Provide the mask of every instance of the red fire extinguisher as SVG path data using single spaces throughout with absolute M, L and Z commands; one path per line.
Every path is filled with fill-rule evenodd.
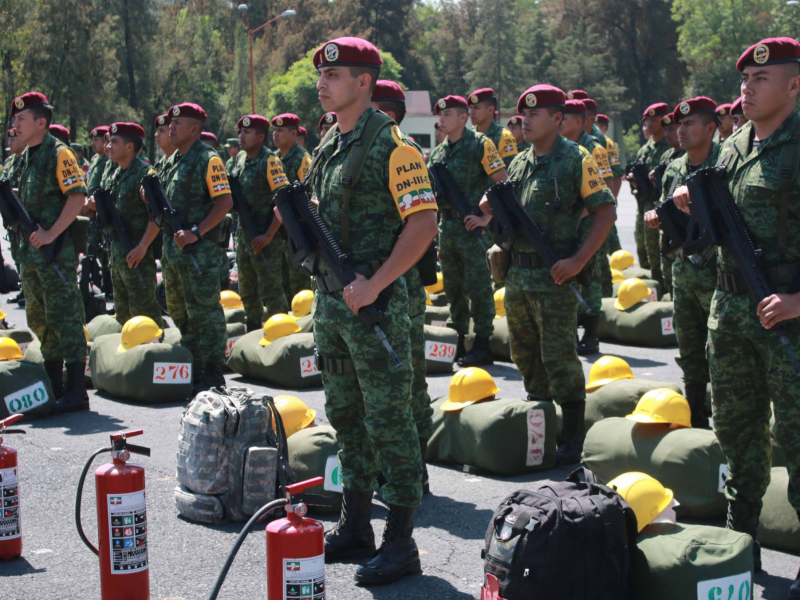
M 318 521 L 306 518 L 307 508 L 302 502 L 293 506 L 291 496 L 312 487 L 322 485 L 324 481 L 321 476 L 313 479 L 286 486 L 286 497 L 267 504 L 254 514 L 240 533 L 208 599 L 216 600 L 225 578 L 240 547 L 253 525 L 269 512 L 278 508 L 285 508 L 287 516 L 272 522 L 266 528 L 267 574 L 267 600 L 280 600 L 294 597 L 301 598 L 324 597 L 325 587 L 324 528 Z
M 111 434 L 111 446 L 96 451 L 88 460 L 81 474 L 78 486 L 75 514 L 77 529 L 82 540 L 100 559 L 101 600 L 150 600 L 148 555 L 147 550 L 147 521 L 145 495 L 145 472 L 142 466 L 127 463 L 132 453 L 150 457 L 150 449 L 127 443 L 128 438 L 144 434 L 142 429 Z M 99 467 L 95 472 L 99 550 L 94 546 L 84 533 L 81 522 L 81 505 L 83 485 L 92 462 L 98 455 L 107 452 L 112 454 L 113 462 Z
M 20 556 L 22 552 L 22 545 L 20 511 L 19 478 L 17 451 L 13 448 L 3 445 L 3 438 L 0 436 L 0 509 L 2 513 L 0 517 L 0 560 L 6 561 Z M 12 430 L 6 428 L 22 418 L 23 414 L 14 414 L 0 421 L 0 435 L 16 433 L 27 433 L 23 430 Z

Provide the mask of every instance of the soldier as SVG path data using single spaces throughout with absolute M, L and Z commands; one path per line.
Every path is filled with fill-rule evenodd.
M 731 112 L 732 104 L 722 104 L 717 106 L 717 115 L 719 120 L 718 135 L 720 144 L 729 137 L 733 132 L 733 118 Z
M 88 177 L 89 166 L 89 162 L 85 159 L 84 154 L 84 148 L 82 144 L 76 143 L 70 143 L 70 147 L 75 154 L 79 165 L 84 173 L 84 177 Z
M 608 158 L 609 165 L 613 178 L 612 180 L 604 179 L 609 189 L 613 194 L 615 198 L 618 196 L 624 171 L 620 162 L 619 157 L 618 148 L 615 143 L 602 132 L 596 125 L 598 106 L 596 102 L 589 97 L 588 93 L 582 90 L 573 90 L 567 93 L 567 99 L 582 100 L 586 107 L 586 118 L 584 127 L 587 134 L 595 138 L 606 151 Z
M 17 136 L 15 130 L 12 128 L 7 131 L 8 148 L 10 152 L 8 157 L 3 167 L 3 177 L 8 179 L 14 189 L 19 188 L 19 177 L 22 165 L 22 155 L 26 147 Z M 12 234 L 8 237 L 12 259 L 16 264 L 16 256 L 19 245 L 19 240 L 16 235 Z M 14 297 L 7 300 L 9 304 L 21 303 L 21 308 L 25 307 L 24 293 L 21 289 L 19 293 Z M 17 263 L 17 271 L 20 272 L 20 265 Z
M 119 167 L 114 161 L 108 160 L 105 164 L 100 180 L 100 185 L 103 187 L 108 187 L 110 180 L 114 173 Z M 110 156 L 110 134 L 107 130 L 104 137 L 104 152 L 107 157 Z
M 308 135 L 306 127 L 299 126 L 298 128 L 297 143 L 302 149 L 307 150 L 306 147 L 307 135 Z
M 436 146 L 440 145 L 444 140 L 446 136 L 441 130 L 440 126 L 439 121 L 436 121 L 434 125 L 436 141 L 437 141 Z
M 267 148 L 266 143 L 270 122 L 267 118 L 259 115 L 246 115 L 238 121 L 240 152 L 237 156 L 231 174 L 239 178 L 240 186 L 253 218 L 255 228 L 259 235 L 251 240 L 244 227 L 238 227 L 235 243 L 239 280 L 239 293 L 244 305 L 248 332 L 261 329 L 266 308 L 266 319 L 277 313 L 288 313 L 290 305 L 282 288 L 280 264 L 283 260 L 285 245 L 280 237 L 274 239 L 281 222 L 272 218 L 275 192 L 289 183 L 279 158 Z
M 70 130 L 64 126 L 59 124 L 51 124 L 49 130 L 50 134 L 54 136 L 57 140 L 68 146 L 70 145 Z
M 522 237 L 515 238 L 511 251 L 511 260 L 507 278 L 505 300 L 513 359 L 523 377 L 529 401 L 556 401 L 563 409 L 563 425 L 557 450 L 560 464 L 572 464 L 580 459 L 584 435 L 585 381 L 581 364 L 575 350 L 577 300 L 564 283 L 581 272 L 601 246 L 616 218 L 615 201 L 600 175 L 596 162 L 589 152 L 559 135 L 559 129 L 564 118 L 566 95 L 562 90 L 548 85 L 537 85 L 526 90 L 518 100 L 517 112 L 523 116 L 523 132 L 532 147 L 515 159 L 510 168 L 517 198 L 545 233 L 558 254 L 564 257 L 549 270 L 531 245 Z M 578 240 L 583 210 L 596 214 L 584 243 L 569 257 Z M 490 213 L 488 200 L 481 201 L 481 209 Z
M 126 229 L 130 242 L 136 245 L 126 254 L 112 227 L 106 232 L 111 238 L 110 259 L 111 273 L 115 302 L 115 318 L 121 326 L 135 316 L 148 316 L 163 330 L 164 325 L 155 293 L 156 283 L 156 267 L 152 244 L 159 232 L 159 227 L 153 222 L 148 220 L 147 206 L 141 200 L 139 193 L 140 184 L 145 175 L 157 173 L 137 156 L 145 135 L 144 129 L 138 124 L 121 122 L 110 125 L 110 150 L 109 159 L 120 165 L 110 180 L 110 190 L 113 194 L 116 209 Z M 88 202 L 90 210 L 97 210 L 93 195 Z
M 518 151 L 514 137 L 509 130 L 501 126 L 495 119 L 497 112 L 497 102 L 494 90 L 490 88 L 484 88 L 473 91 L 468 97 L 469 109 L 469 117 L 473 125 L 473 130 L 481 133 L 491 140 L 507 167 Z
M 662 117 L 661 122 L 669 150 L 663 154 L 659 165 L 664 165 L 664 170 L 675 160 L 685 155 L 685 150 L 679 145 L 678 124 L 672 113 Z M 663 279 L 663 294 L 672 294 L 673 289 L 672 272 L 672 262 L 666 257 L 660 254 L 660 259 L 661 271 Z M 654 169 L 649 174 L 652 181 L 657 184 L 655 178 L 658 172 Z M 645 224 L 647 224 L 647 214 L 651 214 L 652 210 L 645 214 Z M 661 178 L 663 181 L 663 174 L 667 171 L 661 172 Z M 660 201 L 661 197 L 656 200 Z
M 48 131 L 54 110 L 44 95 L 37 92 L 30 92 L 14 99 L 10 110 L 17 136 L 27 147 L 22 156 L 22 168 L 19 179 L 19 193 L 21 201 L 39 227 L 28 239 L 21 239 L 17 259 L 22 266 L 22 283 L 25 294 L 27 324 L 41 342 L 45 368 L 57 398 L 55 412 L 60 413 L 89 409 L 89 401 L 84 382 L 86 344 L 83 329 L 83 313 L 75 276 L 78 258 L 70 226 L 83 208 L 87 196 L 83 174 L 71 149 L 54 138 Z M 56 264 L 67 281 L 66 286 L 40 249 L 47 245 L 57 257 Z M 66 362 L 67 383 L 65 388 L 61 376 Z
M 744 115 L 742 107 L 742 100 L 740 96 L 732 105 L 731 110 L 731 115 L 734 122 L 733 129 L 734 132 L 741 128 L 748 120 Z
M 463 217 L 443 196 L 440 189 L 437 195 L 440 211 L 439 253 L 445 292 L 452 308 L 446 325 L 458 332 L 457 360 L 460 366 L 476 366 L 492 363 L 489 340 L 494 330 L 495 309 L 490 274 L 486 267 L 485 254 L 478 240 L 470 233 L 474 228 L 486 227 L 491 219 L 490 215 Z M 466 127 L 469 110 L 466 100 L 459 96 L 447 96 L 437 101 L 434 111 L 439 116 L 440 130 L 448 137 L 429 155 L 428 166 L 438 163 L 445 165 L 472 208 L 477 209 L 481 198 L 492 183 L 506 180 L 507 176 L 503 160 L 490 139 L 479 132 Z M 475 340 L 469 355 L 465 352 L 464 342 L 470 326 L 470 316 L 474 322 Z M 484 229 L 486 241 L 490 244 L 488 230 Z
M 354 578 L 359 585 L 384 584 L 421 571 L 419 553 L 413 538 L 413 513 L 421 498 L 421 459 L 410 403 L 412 378 L 407 287 L 403 276 L 420 258 L 436 235 L 435 202 L 426 168 L 418 151 L 406 143 L 393 121 L 370 107 L 370 99 L 382 62 L 377 49 L 368 42 L 357 38 L 338 38 L 319 47 L 312 60 L 320 75 L 317 85 L 323 109 L 336 112 L 338 123 L 319 147 L 308 178 L 319 201 L 319 214 L 358 272 L 357 279 L 342 290 L 326 276 L 325 267 L 318 276 L 314 310 L 315 334 L 326 397 L 326 412 L 332 426 L 336 429 L 344 491 L 342 514 L 339 523 L 325 535 L 325 561 L 334 562 L 350 557 L 375 557 L 359 568 Z M 356 316 L 359 309 L 378 300 L 379 294 L 392 284 L 381 325 L 391 346 L 402 361 L 402 367 L 396 367 L 374 333 Z M 387 477 L 381 492 L 388 506 L 387 524 L 377 554 L 370 519 L 371 501 L 380 471 Z M 363 164 L 359 185 L 351 189 L 343 185 L 343 169 L 350 169 L 350 158 Z M 375 140 L 371 145 L 361 145 L 366 136 Z M 350 204 L 349 213 L 342 214 L 342 203 Z M 394 234 L 405 221 L 401 237 Z
M 518 152 L 521 153 L 529 148 L 530 144 L 524 140 L 522 129 L 522 117 L 518 115 L 508 118 L 507 127 L 512 134 L 515 140 Z
M 90 133 L 91 148 L 93 153 L 87 178 L 87 187 L 89 195 L 92 195 L 100 185 L 103 172 L 108 161 L 108 157 L 105 152 L 105 136 L 108 131 L 108 126 L 97 126 Z
M 155 170 L 160 178 L 164 178 L 171 165 L 171 160 L 175 153 L 176 149 L 169 140 L 169 124 L 170 118 L 169 113 L 157 116 L 154 123 L 155 127 L 154 137 L 156 145 L 162 150 L 163 155 L 156 164 Z
M 222 370 L 225 357 L 226 327 L 223 309 L 219 302 L 220 286 L 220 254 L 221 222 L 232 206 L 227 175 L 220 157 L 200 140 L 207 113 L 198 104 L 184 103 L 170 108 L 169 140 L 177 150 L 164 177 L 165 191 L 184 229 L 163 238 L 163 254 L 166 258 L 162 271 L 165 276 L 166 298 L 169 315 L 182 334 L 181 344 L 193 353 L 193 393 L 226 385 Z M 188 252 L 192 252 L 200 270 L 195 269 L 189 257 Z
M 229 138 L 224 146 L 227 152 L 228 158 L 225 164 L 226 172 L 230 172 L 235 162 L 235 158 L 239 152 L 240 148 L 238 138 Z
M 714 405 L 714 430 L 726 455 L 729 472 L 724 486 L 728 505 L 727 528 L 750 534 L 754 541 L 754 570 L 761 570 L 760 547 L 755 541 L 764 493 L 770 480 L 771 457 L 770 416 L 774 412 L 774 436 L 786 453 L 789 478 L 788 497 L 791 505 L 800 515 L 800 454 L 796 453 L 800 432 L 797 423 L 800 382 L 774 329 L 780 325 L 795 356 L 800 356 L 800 295 L 794 293 L 800 252 L 800 221 L 794 200 L 800 193 L 800 160 L 796 141 L 800 135 L 800 115 L 795 107 L 800 85 L 800 44 L 792 38 L 770 38 L 751 46 L 740 57 L 736 66 L 742 74 L 742 108 L 749 122 L 731 135 L 720 150 L 719 166 L 726 168 L 729 187 L 745 225 L 749 229 L 775 293 L 756 304 L 751 297 L 729 249 L 719 248 L 717 287 L 711 301 L 707 352 Z M 677 207 L 689 211 L 689 191 L 684 185 L 673 192 Z M 787 597 L 800 598 L 800 572 Z
M 201 134 L 200 139 L 203 143 L 209 146 L 219 155 L 218 148 L 218 141 L 216 135 L 212 133 L 204 130 Z
M 320 134 L 321 141 L 337 121 L 337 117 L 336 113 L 329 112 L 322 115 L 318 123 Z
M 613 150 L 608 150 L 612 172 L 615 176 L 614 181 L 617 190 L 611 190 L 616 199 L 621 188 L 621 180 L 616 180 L 618 169 L 624 174 L 621 166 L 620 157 L 619 146 L 616 142 L 606 135 L 609 127 L 610 120 L 608 116 L 604 114 L 598 114 L 596 118 L 595 125 L 600 133 L 604 135 L 609 142 L 613 145 Z M 607 246 L 606 251 L 611 254 L 622 248 L 615 223 L 606 242 Z M 609 297 L 612 290 L 607 289 L 607 281 L 602 281 L 604 297 Z

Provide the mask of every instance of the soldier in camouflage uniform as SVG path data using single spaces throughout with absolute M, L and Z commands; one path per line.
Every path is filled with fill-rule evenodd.
M 469 117 L 473 125 L 473 131 L 481 133 L 491 140 L 501 157 L 506 168 L 518 153 L 515 138 L 509 130 L 501 126 L 495 119 L 495 113 L 497 109 L 497 100 L 494 90 L 490 88 L 481 88 L 471 93 L 468 98 L 469 112 Z
M 485 253 L 478 240 L 469 232 L 476 228 L 484 227 L 484 245 L 488 248 L 491 244 L 488 228 L 490 215 L 462 217 L 455 207 L 437 190 L 441 219 L 440 224 L 439 253 L 445 292 L 452 308 L 446 325 L 458 332 L 459 338 L 456 357 L 460 366 L 475 366 L 492 363 L 489 340 L 494 330 L 495 309 L 490 274 L 486 266 Z M 440 130 L 447 136 L 442 144 L 432 151 L 427 165 L 443 164 L 451 174 L 456 184 L 473 209 L 477 212 L 480 199 L 493 182 L 504 181 L 507 177 L 503 160 L 490 139 L 479 132 L 466 128 L 468 109 L 467 103 L 461 96 L 448 96 L 437 101 L 434 109 L 439 118 Z M 464 339 L 470 328 L 470 316 L 474 323 L 475 339 L 473 347 L 467 355 L 464 351 Z
M 284 245 L 280 237 L 274 238 L 280 227 L 280 221 L 273 219 L 274 193 L 288 183 L 281 161 L 265 144 L 270 124 L 268 118 L 258 115 L 246 115 L 238 121 L 240 151 L 236 158 L 231 175 L 238 177 L 241 189 L 251 213 L 258 236 L 251 241 L 244 226 L 238 228 L 235 244 L 239 278 L 239 292 L 244 306 L 248 332 L 261 328 L 266 306 L 266 317 L 281 313 L 288 313 L 290 305 L 282 289 L 280 265 L 283 257 Z
M 40 341 L 45 367 L 57 398 L 55 412 L 88 411 L 89 403 L 84 381 L 86 346 L 83 329 L 83 312 L 76 283 L 77 254 L 70 226 L 83 208 L 86 196 L 86 187 L 83 174 L 71 149 L 57 140 L 47 131 L 54 111 L 43 94 L 31 92 L 15 99 L 10 107 L 17 136 L 27 147 L 23 153 L 19 184 L 19 198 L 39 228 L 27 239 L 21 239 L 17 259 L 22 266 L 22 284 L 25 292 L 27 324 Z M 66 282 L 60 278 L 41 250 L 46 245 L 56 256 L 56 263 Z M 63 387 L 62 370 L 66 362 L 67 386 Z
M 329 112 L 323 114 L 320 118 L 318 125 L 320 133 L 320 140 L 322 140 L 328 132 L 333 126 L 337 121 L 337 115 L 333 112 Z
M 79 165 L 82 170 L 83 170 L 85 177 L 88 176 L 89 166 L 89 161 L 85 159 L 84 152 L 84 145 L 77 143 L 71 143 L 70 147 L 75 154 Z
M 511 264 L 506 280 L 505 303 L 509 328 L 512 357 L 522 376 L 529 401 L 556 401 L 563 409 L 563 425 L 556 453 L 561 464 L 572 464 L 580 459 L 584 435 L 585 381 L 581 364 L 575 350 L 577 300 L 564 283 L 581 272 L 600 247 L 616 217 L 614 197 L 604 183 L 595 160 L 589 152 L 558 134 L 565 110 L 566 96 L 562 90 L 548 85 L 537 85 L 526 90 L 519 98 L 517 109 L 523 117 L 523 130 L 532 147 L 515 159 L 509 170 L 517 198 L 546 236 L 556 252 L 563 257 L 550 270 L 526 238 L 517 237 L 511 248 Z M 596 216 L 584 242 L 573 256 L 569 256 L 577 243 L 584 209 Z M 490 210 L 487 199 L 480 206 L 486 213 Z M 561 207 L 556 210 L 547 210 L 557 202 Z
M 521 153 L 529 148 L 532 145 L 524 140 L 522 129 L 522 117 L 518 115 L 508 118 L 507 127 L 514 137 L 518 153 Z
M 232 169 L 235 162 L 236 157 L 240 151 L 239 141 L 238 138 L 229 138 L 224 146 L 226 150 L 228 157 L 225 164 L 226 172 L 230 172 Z
M 327 267 L 321 265 L 313 310 L 316 339 L 326 397 L 326 413 L 337 434 L 344 491 L 342 515 L 337 526 L 326 534 L 325 560 L 331 563 L 349 556 L 375 556 L 355 574 L 358 585 L 384 584 L 421 571 L 418 551 L 413 538 L 413 513 L 421 498 L 421 458 L 411 408 L 412 362 L 410 349 L 407 284 L 403 275 L 417 262 L 436 235 L 435 200 L 424 161 L 417 150 L 406 143 L 397 125 L 388 117 L 370 107 L 370 98 L 382 61 L 375 46 L 357 38 L 340 38 L 324 44 L 312 57 L 319 72 L 318 91 L 324 109 L 337 112 L 338 123 L 318 149 L 308 177 L 314 195 L 319 199 L 319 214 L 360 275 L 343 289 L 329 277 Z M 383 290 L 388 302 L 380 325 L 403 366 L 397 368 L 375 334 L 356 314 L 359 309 L 376 301 Z M 381 471 L 388 480 L 381 490 L 389 509 L 382 544 L 377 553 L 370 521 L 371 500 Z M 342 170 L 350 157 L 365 157 L 359 184 L 352 189 L 342 186 Z M 358 142 L 374 132 L 376 141 L 367 148 Z M 342 204 L 349 201 L 349 211 L 343 215 Z M 405 221 L 401 237 L 395 234 Z
M 598 133 L 604 137 L 606 141 L 606 147 L 614 178 L 615 190 L 611 190 L 617 198 L 621 186 L 621 180 L 624 175 L 624 170 L 621 165 L 619 145 L 607 135 L 608 128 L 610 120 L 608 116 L 604 114 L 598 114 L 593 129 L 593 134 L 599 141 L 600 137 L 594 133 L 595 128 Z M 618 232 L 615 223 L 607 239 L 607 251 L 609 255 L 621 249 Z M 604 297 L 608 297 L 613 290 L 603 287 Z
M 171 143 L 177 150 L 163 180 L 166 193 L 184 229 L 163 238 L 163 252 L 167 264 L 161 267 L 165 278 L 166 298 L 169 315 L 182 334 L 182 345 L 193 353 L 193 393 L 225 385 L 222 369 L 225 359 L 226 323 L 220 300 L 220 252 L 221 222 L 232 206 L 227 175 L 220 157 L 199 139 L 207 115 L 200 105 L 184 103 L 170 108 L 169 138 Z M 189 259 L 191 251 L 199 267 L 200 274 Z
M 763 496 L 770 481 L 771 463 L 770 419 L 772 402 L 775 417 L 774 434 L 786 456 L 789 477 L 788 500 L 800 516 L 800 426 L 800 381 L 774 328 L 780 325 L 795 356 L 800 356 L 800 295 L 795 293 L 800 252 L 800 212 L 795 200 L 800 194 L 800 156 L 796 142 L 800 133 L 800 115 L 795 107 L 800 84 L 800 44 L 792 38 L 774 38 L 759 42 L 747 49 L 736 64 L 742 75 L 743 110 L 750 122 L 733 134 L 721 147 L 718 165 L 725 167 L 729 187 L 745 225 L 749 229 L 775 293 L 757 303 L 748 292 L 736 261 L 727 249 L 718 249 L 718 283 L 711 302 L 707 351 L 714 404 L 714 430 L 726 455 L 729 472 L 724 490 L 729 503 L 727 527 L 750 534 L 755 542 Z M 676 206 L 689 211 L 689 191 L 684 185 L 674 192 Z M 787 597 L 800 598 L 800 572 Z M 760 548 L 754 543 L 755 571 L 761 569 Z
M 154 139 L 156 144 L 163 154 L 154 167 L 159 178 L 163 178 L 171 167 L 171 160 L 175 154 L 176 149 L 171 143 L 169 139 L 169 122 L 170 118 L 169 113 L 157 116 L 154 123 L 155 128 Z
M 12 188 L 18 189 L 19 185 L 19 179 L 22 163 L 22 155 L 25 149 L 25 145 L 18 138 L 15 130 L 12 128 L 7 131 L 8 146 L 10 153 L 3 167 L 3 177 L 9 180 Z M 13 233 L 9 238 L 12 260 L 16 261 L 16 256 L 19 245 L 19 240 Z M 20 294 L 14 299 L 17 303 L 25 297 L 21 290 Z M 17 264 L 17 271 L 21 267 Z
M 87 188 L 90 196 L 100 187 L 100 182 L 102 174 L 109 159 L 105 151 L 105 136 L 108 131 L 108 126 L 97 126 L 90 133 L 91 146 L 93 154 L 90 164 L 89 171 L 87 178 Z

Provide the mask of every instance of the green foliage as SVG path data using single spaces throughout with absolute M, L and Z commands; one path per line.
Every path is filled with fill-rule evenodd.
M 635 124 L 623 132 L 623 140 L 626 153 L 628 157 L 635 157 L 639 149 L 644 142 L 642 138 L 642 132 L 639 124 Z

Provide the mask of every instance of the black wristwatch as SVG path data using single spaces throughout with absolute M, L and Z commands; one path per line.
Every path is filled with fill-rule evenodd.
M 202 241 L 202 237 L 200 233 L 199 229 L 200 228 L 196 225 L 192 227 L 190 231 L 197 237 L 198 241 Z

